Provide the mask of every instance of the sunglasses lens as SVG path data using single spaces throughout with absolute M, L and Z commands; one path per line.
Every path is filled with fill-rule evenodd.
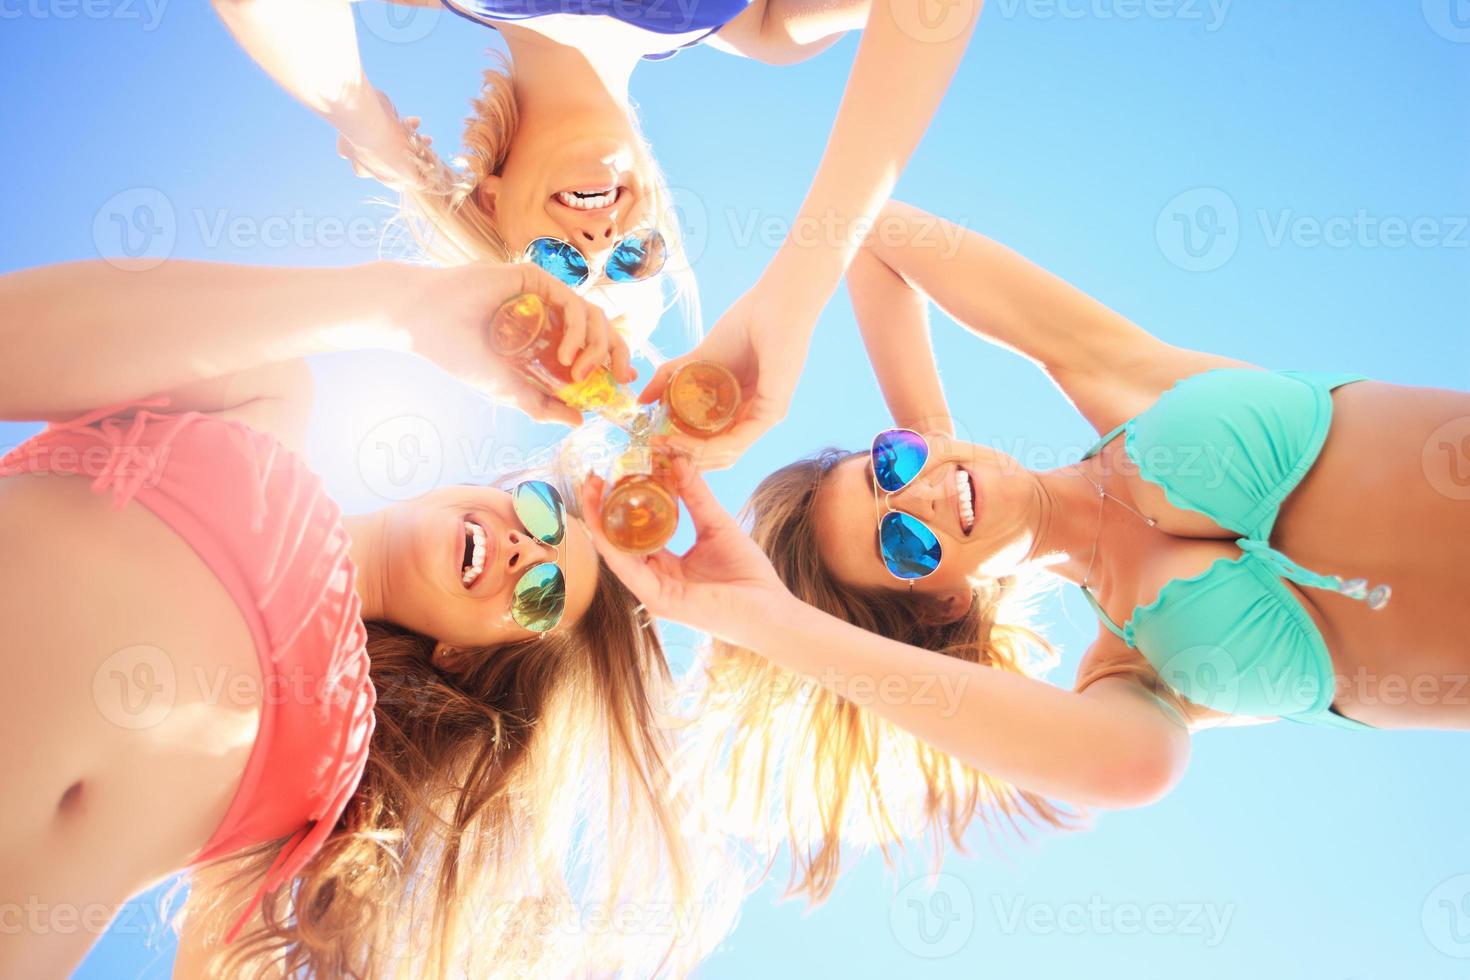
M 578 250 L 568 243 L 552 238 L 537 238 L 526 247 L 526 258 L 569 286 L 579 286 L 585 282 L 590 274 L 586 260 Z
M 907 514 L 889 511 L 880 523 L 880 546 L 885 565 L 893 575 L 901 579 L 918 579 L 933 573 L 939 565 L 942 553 L 941 545 L 933 532 L 917 519 Z
M 554 627 L 561 619 L 565 604 L 566 592 L 565 581 L 561 570 L 556 564 L 544 563 L 533 567 L 523 574 L 515 586 L 512 607 L 512 616 L 515 622 L 523 628 L 535 632 L 544 632 Z
M 927 460 L 928 446 L 922 436 L 907 430 L 888 430 L 879 434 L 874 440 L 871 451 L 874 477 L 879 488 L 887 492 L 896 492 L 917 478 Z
M 657 274 L 665 264 L 667 253 L 666 241 L 658 230 L 651 230 L 640 235 L 630 235 L 616 246 L 607 262 L 606 273 L 609 280 L 616 282 L 626 282 L 647 279 Z
M 542 481 L 526 481 L 516 486 L 513 493 L 513 507 L 518 518 L 530 533 L 544 543 L 555 546 L 560 544 L 564 536 L 565 524 L 563 501 L 558 491 L 551 485 Z

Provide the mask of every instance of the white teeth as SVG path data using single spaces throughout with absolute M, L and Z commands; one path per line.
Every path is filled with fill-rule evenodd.
M 575 209 L 586 210 L 594 210 L 611 206 L 617 199 L 618 189 L 614 187 L 604 192 L 591 194 L 565 191 L 557 192 L 555 196 L 558 201 L 564 205 Z
M 463 569 L 462 580 L 463 584 L 467 587 L 471 586 L 478 578 L 482 572 L 485 558 L 486 539 L 484 530 L 476 523 L 469 521 L 464 521 L 463 525 L 466 533 L 470 536 L 472 544 L 470 564 Z
M 957 467 L 955 471 L 955 481 L 962 529 L 966 534 L 972 529 L 975 519 L 972 489 L 969 476 L 964 470 Z

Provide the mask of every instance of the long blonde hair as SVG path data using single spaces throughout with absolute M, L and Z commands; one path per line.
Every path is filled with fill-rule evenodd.
M 732 831 L 773 851 L 784 835 L 792 865 L 787 895 L 803 895 L 815 903 L 827 898 L 841 872 L 843 843 L 877 844 L 890 864 L 911 838 L 926 838 L 938 865 L 946 839 L 962 851 L 965 832 L 977 817 L 988 829 L 1024 835 L 1029 827 L 1072 828 L 1081 816 L 968 767 L 807 678 L 801 678 L 750 651 L 716 641 L 709 651 L 697 700 L 697 725 L 707 734 L 705 790 L 730 809 Z M 1008 579 L 976 583 L 971 610 L 956 622 L 939 622 L 912 595 L 886 590 L 857 590 L 839 583 L 820 557 L 815 518 L 818 489 L 832 467 L 853 454 L 831 450 L 778 470 L 760 483 L 745 507 L 753 538 L 773 563 L 780 578 L 799 599 L 868 631 L 970 662 L 1030 675 L 1054 663 L 1053 649 L 1023 622 L 1015 583 Z
M 668 775 L 666 739 L 657 715 L 670 679 L 659 638 L 631 593 L 599 562 L 596 596 L 574 627 L 471 656 L 469 670 L 449 676 L 431 665 L 432 639 L 389 624 L 367 623 L 371 676 L 377 692 L 376 725 L 365 774 L 331 838 L 296 879 L 271 895 L 233 944 L 219 944 L 281 846 L 274 841 L 197 871 L 186 911 L 190 931 L 215 951 L 210 973 L 224 976 L 401 977 L 653 974 L 687 969 L 702 952 L 699 889 L 714 885 L 719 872 L 701 878 L 695 866 L 715 858 L 708 848 L 692 854 L 689 815 Z

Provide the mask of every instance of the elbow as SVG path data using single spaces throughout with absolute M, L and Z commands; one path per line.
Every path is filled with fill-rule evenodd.
M 1189 744 L 1187 733 L 1181 732 L 1134 740 L 1124 749 L 1111 753 L 1109 758 L 1097 767 L 1090 800 L 1080 801 L 1094 808 L 1120 810 L 1141 808 L 1157 802 L 1167 796 L 1181 778 L 1188 762 Z

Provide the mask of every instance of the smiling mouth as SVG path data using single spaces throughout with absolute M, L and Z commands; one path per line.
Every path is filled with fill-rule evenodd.
M 974 505 L 975 489 L 972 477 L 963 467 L 955 466 L 956 505 L 962 534 L 968 537 L 974 529 L 976 522 Z
M 607 188 L 567 190 L 559 191 L 552 195 L 553 199 L 565 207 L 580 211 L 596 211 L 605 210 L 615 205 L 626 192 L 626 188 L 620 185 L 615 185 Z
M 462 556 L 461 581 L 466 589 L 470 589 L 479 579 L 483 571 L 486 553 L 486 533 L 483 527 L 473 519 L 466 517 L 463 522 L 464 532 L 464 548 Z

